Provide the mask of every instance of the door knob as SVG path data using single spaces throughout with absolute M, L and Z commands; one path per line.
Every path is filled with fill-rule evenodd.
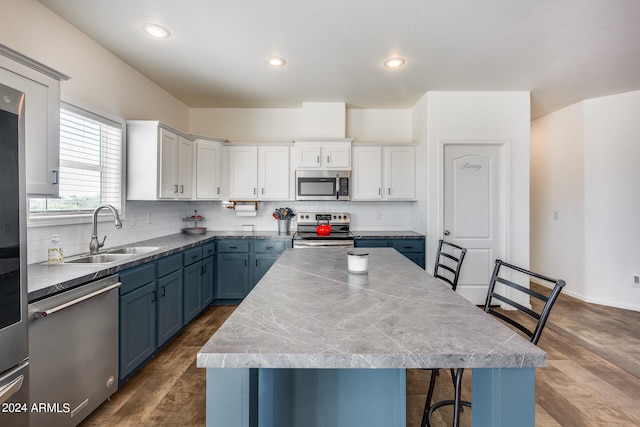
M 446 236 L 448 236 L 450 233 L 450 231 L 448 230 L 444 230 L 443 234 Z

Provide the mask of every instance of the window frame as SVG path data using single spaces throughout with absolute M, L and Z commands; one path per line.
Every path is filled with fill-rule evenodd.
M 120 125 L 122 131 L 121 136 L 120 201 L 120 208 L 117 209 L 121 219 L 125 220 L 126 202 L 126 121 L 122 118 L 93 107 L 85 108 L 82 104 L 73 102 L 60 101 L 60 110 L 64 109 L 83 116 L 89 119 L 100 121 L 104 123 L 109 121 Z M 72 225 L 92 222 L 92 212 L 87 211 L 81 212 L 76 211 L 64 212 L 55 212 L 33 213 L 29 212 L 29 203 L 27 199 L 27 228 L 44 227 L 60 225 Z M 108 221 L 113 219 L 103 210 L 98 217 L 98 221 Z M 37 199 L 43 197 L 33 197 Z

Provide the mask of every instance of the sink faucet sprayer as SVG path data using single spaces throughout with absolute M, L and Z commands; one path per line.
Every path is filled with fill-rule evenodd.
M 104 204 L 96 208 L 93 212 L 93 216 L 92 220 L 93 230 L 90 243 L 90 254 L 98 254 L 100 248 L 103 246 L 106 239 L 106 235 L 101 243 L 99 242 L 97 232 L 97 216 L 100 210 L 104 208 L 109 209 L 112 213 L 114 217 L 115 221 L 115 228 L 122 228 L 122 223 L 116 210 L 113 206 L 108 204 Z

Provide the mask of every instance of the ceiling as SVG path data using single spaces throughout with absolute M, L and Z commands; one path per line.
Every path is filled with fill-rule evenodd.
M 38 0 L 190 107 L 299 108 L 303 102 L 341 101 L 351 108 L 411 108 L 426 91 L 485 91 L 530 90 L 532 95 L 532 119 L 581 100 L 640 89 L 640 1 L 630 0 L 290 0 Z M 141 32 L 141 24 L 151 21 L 165 26 L 172 33 L 169 39 L 153 39 Z M 401 69 L 386 69 L 381 62 L 392 55 L 407 59 Z M 275 69 L 266 62 L 272 54 L 286 59 L 286 66 Z

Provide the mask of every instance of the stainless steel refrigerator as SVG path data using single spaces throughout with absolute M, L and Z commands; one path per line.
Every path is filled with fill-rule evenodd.
M 0 83 L 0 426 L 26 426 L 29 422 L 29 368 L 27 294 L 26 265 L 26 209 L 24 139 L 24 119 L 25 95 Z

